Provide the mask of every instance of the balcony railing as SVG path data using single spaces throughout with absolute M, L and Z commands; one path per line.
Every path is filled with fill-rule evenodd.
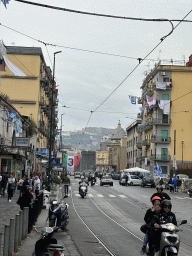
M 170 90 L 172 87 L 172 83 L 170 83 L 166 85 L 166 89 Z M 153 83 L 152 86 L 154 90 L 161 90 L 161 88 L 156 88 L 156 83 Z
M 151 160 L 156 161 L 170 161 L 171 157 L 170 159 L 170 155 L 166 154 L 152 154 L 150 158 Z
M 154 125 L 158 125 L 156 124 L 161 125 L 170 125 L 171 123 L 171 119 L 170 118 L 166 119 L 160 118 L 154 118 L 152 122 L 153 122 Z
M 151 138 L 151 142 L 154 143 L 165 143 L 163 144 L 167 143 L 170 143 L 171 141 L 171 137 L 164 137 L 164 138 L 160 136 L 152 136 Z
M 143 148 L 142 147 L 142 143 L 140 142 L 141 143 L 136 143 L 136 147 L 139 149 Z
M 144 139 L 146 140 L 142 141 L 142 145 L 145 146 L 150 146 L 150 140 L 148 139 Z

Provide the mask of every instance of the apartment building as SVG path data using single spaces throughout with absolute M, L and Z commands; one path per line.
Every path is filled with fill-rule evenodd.
M 137 132 L 138 128 L 138 125 L 141 124 L 141 119 L 138 118 L 137 120 L 133 122 L 126 128 L 127 138 L 127 168 L 137 167 L 141 167 L 141 151 L 142 147 L 141 140 L 141 134 Z M 139 113 L 138 116 L 139 118 Z
M 35 144 L 33 148 L 34 152 L 37 152 L 36 157 L 36 170 L 41 171 L 42 165 L 41 160 L 45 155 L 49 146 L 49 131 L 51 119 L 51 104 L 53 104 L 52 120 L 53 130 L 53 139 L 56 135 L 56 130 L 58 121 L 57 117 L 58 111 L 57 109 L 58 103 L 57 97 L 58 91 L 56 87 L 52 85 L 52 73 L 50 68 L 46 66 L 43 54 L 41 48 L 37 47 L 26 47 L 8 46 L 6 49 L 6 55 L 9 61 L 22 71 L 26 75 L 24 76 L 14 75 L 12 70 L 8 66 L 4 58 L 1 62 L 0 68 L 1 72 L 1 85 L 0 92 L 8 97 L 11 104 L 24 116 L 26 116 L 33 120 L 37 127 L 37 133 L 35 139 Z M 53 87 L 53 103 L 52 100 L 52 87 Z
M 139 125 L 138 131 L 140 132 L 142 140 L 142 160 L 141 164 L 143 168 L 148 168 L 152 174 L 156 163 L 162 168 L 164 176 L 170 176 L 170 164 L 173 163 L 173 156 L 175 156 L 178 164 L 180 161 L 192 162 L 192 140 L 191 129 L 192 125 L 191 121 L 192 115 L 191 109 L 192 109 L 191 93 L 192 75 L 192 58 L 190 55 L 190 60 L 187 64 L 187 66 L 169 65 L 163 65 L 159 62 L 149 74 L 145 78 L 141 87 L 142 91 L 142 96 L 138 101 L 142 106 L 141 117 L 142 115 L 142 124 Z
M 101 171 L 106 169 L 107 167 L 108 169 L 108 162 L 109 158 L 108 160 L 108 155 L 107 151 L 96 151 L 96 169 L 101 172 Z

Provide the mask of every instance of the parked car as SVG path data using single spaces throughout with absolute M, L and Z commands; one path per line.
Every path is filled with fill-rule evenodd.
M 134 175 L 128 175 L 128 183 L 127 181 L 128 185 L 132 186 L 133 185 L 141 185 L 142 179 L 141 180 L 138 176 Z
M 106 175 L 105 177 L 104 175 L 100 181 L 100 186 L 107 185 L 113 186 L 113 179 L 112 181 L 111 176 Z
M 75 178 L 81 178 L 81 173 L 79 172 L 75 172 L 74 177 Z
M 74 176 L 74 172 L 72 170 L 70 173 L 70 176 Z
M 148 187 L 155 188 L 155 182 L 153 177 L 143 177 L 141 184 L 141 187 Z

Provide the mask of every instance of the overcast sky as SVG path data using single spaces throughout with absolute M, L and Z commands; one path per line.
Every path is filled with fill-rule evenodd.
M 167 37 L 127 79 L 123 81 L 136 66 L 138 62 L 135 58 L 143 58 L 159 43 L 161 38 L 171 32 L 171 24 L 167 22 L 150 22 L 100 17 L 49 9 L 22 3 L 11 0 L 6 10 L 1 2 L 0 7 L 0 23 L 19 32 L 47 43 L 59 45 L 64 47 L 47 46 L 24 36 L 0 25 L 0 37 L 6 46 L 14 45 L 19 46 L 41 47 L 48 66 L 53 66 L 53 53 L 62 50 L 60 54 L 56 55 L 56 78 L 59 90 L 59 119 L 61 119 L 61 114 L 66 113 L 62 116 L 63 130 L 68 131 L 80 130 L 86 126 L 97 127 L 116 128 L 119 120 L 124 129 L 136 118 L 140 105 L 131 105 L 128 95 L 141 96 L 140 87 L 145 77 L 144 73 L 154 67 L 154 63 L 159 59 L 187 60 L 192 53 L 192 23 L 183 23 L 178 26 L 169 37 Z M 85 0 L 31 0 L 31 1 L 64 8 L 88 12 L 128 17 L 145 18 L 151 18 L 182 19 L 192 8 L 192 2 L 188 0 Z M 70 49 L 66 47 L 118 55 L 119 57 L 84 51 Z M 90 116 L 91 111 L 95 110 L 119 85 L 119 88 L 111 95 L 107 101 L 103 104 Z M 192 12 L 185 18 L 192 21 Z

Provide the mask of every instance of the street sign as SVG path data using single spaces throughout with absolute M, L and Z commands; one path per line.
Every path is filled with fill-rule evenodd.
M 52 158 L 51 161 L 52 166 L 53 165 L 57 165 L 57 158 Z
M 29 145 L 29 138 L 25 137 L 17 137 L 16 140 L 16 145 L 17 147 L 21 146 L 22 147 L 28 147 Z

